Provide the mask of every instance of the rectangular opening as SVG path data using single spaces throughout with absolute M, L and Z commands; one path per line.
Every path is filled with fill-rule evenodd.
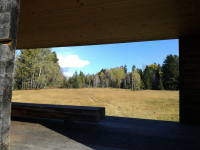
M 16 59 L 15 72 L 15 82 L 12 102 L 16 102 L 50 104 L 59 105 L 74 105 L 83 106 L 106 107 L 106 116 L 116 116 L 130 118 L 135 118 L 159 120 L 172 121 L 179 121 L 179 53 L 178 40 L 164 40 L 162 41 L 157 41 L 130 43 L 87 46 L 69 47 L 47 49 L 27 50 L 19 53 Z M 176 75 L 167 77 L 168 73 Z M 50 57 L 51 61 L 45 63 Z M 25 67 L 30 67 L 29 69 Z

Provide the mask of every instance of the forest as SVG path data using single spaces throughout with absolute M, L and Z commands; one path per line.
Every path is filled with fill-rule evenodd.
M 166 56 L 162 66 L 159 64 L 154 63 L 149 65 L 143 65 L 143 69 L 137 68 L 133 63 L 131 72 L 127 72 L 127 67 L 126 65 L 108 69 L 102 69 L 95 74 L 84 74 L 81 70 L 78 74 L 77 70 L 73 75 L 73 76 L 68 78 L 63 75 L 62 69 L 59 65 L 57 56 L 55 52 L 48 48 L 42 48 L 38 49 L 24 49 L 20 50 L 20 54 L 16 57 L 15 61 L 14 82 L 14 90 L 44 89 L 45 88 L 109 88 L 117 88 L 130 89 L 134 91 L 143 89 L 154 90 L 179 90 L 179 56 L 170 54 Z

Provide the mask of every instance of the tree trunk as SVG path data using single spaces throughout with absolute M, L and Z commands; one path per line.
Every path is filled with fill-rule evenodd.
M 23 89 L 23 76 L 22 78 L 22 91 Z M 23 68 L 22 70 L 22 76 L 23 74 Z
M 31 71 L 31 76 L 30 81 L 31 79 L 31 84 L 30 88 L 32 89 L 32 73 Z M 32 70 L 32 69 L 31 68 L 31 70 Z
M 33 87 L 35 90 L 35 64 L 34 62 L 34 66 L 33 79 Z M 36 58 L 35 56 L 35 60 L 36 62 Z
M 132 74 L 132 92 L 133 90 L 133 72 Z
M 40 78 L 41 70 L 41 66 L 40 69 L 39 76 Z
M 134 79 L 134 92 L 135 90 L 135 77 Z

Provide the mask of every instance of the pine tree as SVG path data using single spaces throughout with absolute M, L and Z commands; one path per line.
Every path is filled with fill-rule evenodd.
M 84 88 L 85 86 L 85 76 L 83 72 L 81 70 L 80 73 L 78 77 L 79 82 L 79 86 L 80 88 Z
M 59 59 L 58 60 L 57 55 L 55 51 L 53 53 L 52 51 L 53 57 L 53 59 L 54 63 L 58 63 Z
M 138 70 L 138 72 L 142 78 L 142 69 L 138 69 L 140 68 L 136 69 Z
M 123 66 L 124 70 L 124 73 L 127 74 L 127 68 L 126 63 L 124 67 Z
M 164 90 L 163 83 L 162 84 L 162 79 L 160 77 L 159 82 L 159 87 L 158 85 L 159 90 Z
M 134 71 L 136 67 L 134 64 L 132 67 L 132 71 Z
M 63 77 L 63 79 L 61 87 L 63 88 L 67 88 L 67 78 L 65 77 Z
M 145 87 L 143 80 L 141 78 L 141 82 L 140 89 L 144 89 Z
M 126 89 L 127 87 L 127 68 L 126 63 L 124 67 L 123 67 L 125 75 L 125 77 L 123 81 L 122 82 L 121 87 Z
M 78 77 L 75 81 L 75 87 L 73 88 L 79 88 L 79 82 Z
M 144 72 L 143 80 L 145 87 L 145 89 L 152 89 L 152 80 L 150 67 L 146 66 L 146 68 Z
M 75 73 L 73 75 L 74 80 L 73 84 L 73 88 L 79 88 L 79 80 L 78 75 L 76 70 Z
M 158 68 L 156 72 L 157 80 L 156 81 L 158 82 L 157 89 L 160 90 L 164 90 L 163 84 L 162 81 L 162 75 L 161 68 L 160 64 L 158 64 Z
M 164 61 L 162 66 L 163 78 L 163 84 L 165 89 L 170 90 L 178 90 L 179 88 L 179 57 L 177 55 L 173 55 L 171 54 L 169 55 L 168 55 Z

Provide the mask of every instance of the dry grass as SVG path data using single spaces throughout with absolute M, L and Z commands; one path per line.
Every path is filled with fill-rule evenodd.
M 99 88 L 95 89 L 91 88 L 86 88 L 84 89 L 59 89 L 37 90 L 13 91 L 13 97 L 12 101 L 16 102 L 35 103 L 50 104 L 73 105 L 92 106 L 106 107 L 106 115 L 111 116 L 116 116 L 136 118 L 173 121 L 179 121 L 179 91 L 156 91 L 150 90 L 138 91 L 134 91 L 123 89 L 103 89 Z

